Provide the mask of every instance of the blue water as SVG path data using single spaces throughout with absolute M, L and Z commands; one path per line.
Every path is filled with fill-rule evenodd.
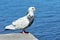
M 3 31 L 5 30 L 5 26 L 9 25 L 10 24 L 15 20 L 19 18 L 24 16 L 27 12 L 27 9 L 31 6 L 37 7 L 36 8 L 36 10 L 34 14 L 35 14 L 35 18 L 33 23 L 30 27 L 25 30 L 28 31 L 34 35 L 36 36 L 34 37 L 36 37 L 40 40 L 60 40 L 60 0 L 0 0 L 0 34 L 11 33 L 18 33 L 22 30 L 15 30 Z

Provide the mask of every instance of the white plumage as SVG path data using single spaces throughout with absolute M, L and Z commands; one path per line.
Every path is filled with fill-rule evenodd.
M 23 30 L 27 27 L 29 26 L 27 25 L 30 25 L 34 18 L 34 15 L 35 7 L 29 7 L 27 15 L 26 15 L 23 17 L 16 20 L 12 22 L 13 23 L 5 27 L 5 29 L 22 29 Z
M 17 29 L 22 29 L 26 27 L 27 25 L 28 27 L 29 22 L 26 16 L 24 17 L 23 17 L 19 19 L 17 19 L 17 20 L 12 22 L 12 24 L 5 27 L 7 29 L 14 29 L 12 30 Z
M 14 25 L 15 25 L 16 28 L 18 28 L 22 29 L 28 26 L 29 22 L 26 16 L 25 16 L 11 23 Z

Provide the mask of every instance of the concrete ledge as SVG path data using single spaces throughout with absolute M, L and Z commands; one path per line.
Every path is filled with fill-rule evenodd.
M 15 33 L 11 33 L 9 34 L 0 34 L 0 40 L 38 40 L 38 39 L 34 37 L 31 33 L 27 34 Z

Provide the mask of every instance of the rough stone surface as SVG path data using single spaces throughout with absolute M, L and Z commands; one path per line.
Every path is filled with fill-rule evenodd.
M 30 33 L 28 34 L 16 33 L 11 33 L 9 34 L 0 34 L 0 40 L 39 40 L 31 34 Z

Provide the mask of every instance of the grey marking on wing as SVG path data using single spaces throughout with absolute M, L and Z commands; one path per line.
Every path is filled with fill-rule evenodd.
M 28 15 L 27 17 L 30 23 L 33 19 L 33 16 Z

